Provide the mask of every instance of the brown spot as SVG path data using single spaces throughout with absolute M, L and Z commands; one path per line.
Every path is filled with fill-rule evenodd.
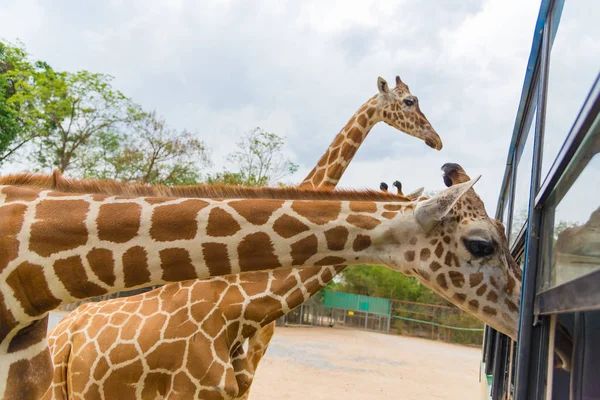
M 423 248 L 420 252 L 420 260 L 423 261 L 427 261 L 429 258 L 431 254 L 430 250 L 427 248 Z
M 292 265 L 303 265 L 311 257 L 317 253 L 318 249 L 318 244 L 317 237 L 313 234 L 291 245 Z
M 490 290 L 487 295 L 487 300 L 493 303 L 497 303 L 498 301 L 498 296 L 496 292 L 492 290 Z
M 231 266 L 226 244 L 216 243 L 202 243 L 203 256 L 206 264 L 211 276 L 225 275 L 231 273 Z
M 363 140 L 363 133 L 358 127 L 354 127 L 348 132 L 347 137 L 347 138 L 352 140 L 355 144 L 356 143 L 360 144 Z
M 415 257 L 415 252 L 411 250 L 405 252 L 404 255 L 406 261 L 410 262 L 414 261 Z
M 87 243 L 88 237 L 87 229 L 85 225 L 85 221 L 88 210 L 88 202 L 81 200 L 44 200 L 37 205 L 35 216 L 36 221 L 32 224 L 29 249 L 35 252 L 43 257 L 47 257 L 55 253 L 66 250 L 74 249 Z
M 284 201 L 268 199 L 266 200 L 262 200 L 259 207 L 255 202 L 248 200 L 244 200 L 232 201 L 228 203 L 237 213 L 243 217 L 249 222 L 255 225 L 264 225 L 269 219 L 273 213 L 275 211 L 280 208 Z
M 511 312 L 518 312 L 519 310 L 519 309 L 515 303 L 508 299 L 504 299 L 505 304 L 506 304 Z
M 113 347 L 110 351 L 108 355 L 110 361 L 114 364 L 121 362 L 125 362 L 137 358 L 139 355 L 135 345 L 130 343 L 120 343 Z
M 21 230 L 24 219 L 24 214 L 27 208 L 25 205 L 15 204 L 0 207 L 0 250 L 0 272 L 2 272 L 9 262 L 15 259 L 18 255 L 19 243 L 17 236 Z
M 453 253 L 450 251 L 449 250 L 446 254 L 444 262 L 444 264 L 448 266 L 452 266 L 452 264 L 454 257 L 454 253 Z
M 187 250 L 180 248 L 170 248 L 159 251 L 161 262 L 161 267 L 163 271 L 162 279 L 166 281 L 175 282 L 183 281 L 196 278 L 197 277 L 195 269 L 191 262 L 190 256 Z
M 340 162 L 337 162 L 328 168 L 328 178 L 335 181 L 337 183 L 341 177 L 345 168 Z M 319 181 L 316 185 L 318 189 L 323 190 L 329 187 L 332 191 L 336 185 L 331 184 L 331 182 L 325 182 Z
M 226 237 L 231 236 L 238 232 L 241 228 L 238 222 L 234 219 L 230 213 L 218 207 L 211 209 L 209 214 L 206 229 L 207 235 L 214 237 Z
M 99 296 L 107 293 L 107 290 L 94 283 L 89 281 L 80 256 L 73 256 L 63 259 L 56 260 L 54 264 L 54 269 L 58 277 L 72 296 L 79 299 L 83 299 L 96 296 Z
M 449 276 L 452 283 L 455 287 L 459 287 L 460 288 L 464 286 L 465 280 L 464 276 L 462 273 L 455 271 L 449 271 Z
M 363 250 L 367 248 L 371 245 L 371 239 L 369 236 L 365 235 L 358 234 L 354 240 L 353 243 L 353 250 L 358 252 Z
M 436 247 L 435 251 L 434 252 L 437 258 L 441 258 L 444 251 L 444 250 L 443 246 L 441 242 L 439 242 Z
M 479 306 L 479 302 L 477 300 L 473 299 L 474 300 L 470 300 L 468 303 L 469 308 L 476 310 L 477 310 Z
M 367 123 L 367 117 L 363 114 L 361 114 L 358 118 L 358 123 L 364 128 L 366 127 Z
M 431 246 L 432 244 L 432 246 L 437 244 L 438 242 L 438 240 L 437 239 L 433 239 L 429 242 Z
M 352 214 L 352 215 L 348 216 L 346 220 L 349 223 L 357 227 L 362 229 L 371 230 L 378 226 L 382 222 L 377 219 L 369 216 L 360 215 L 356 215 Z
M 490 282 L 493 287 L 497 289 L 499 289 L 499 285 L 498 284 L 493 276 L 490 276 Z
M 150 273 L 148 269 L 147 258 L 146 252 L 142 246 L 135 246 L 130 248 L 124 253 L 122 258 L 124 274 L 124 284 L 126 288 L 148 283 L 150 280 Z
M 389 211 L 399 211 L 402 209 L 402 205 L 400 204 L 385 204 L 383 208 Z
M 434 272 L 435 272 L 440 269 L 441 269 L 441 265 L 437 262 L 436 261 L 432 261 L 430 265 L 430 269 Z
M 397 212 L 383 212 L 382 215 L 384 218 L 389 219 L 393 219 L 397 214 Z
M 50 385 L 52 381 L 52 374 L 53 366 L 49 351 L 47 349 L 29 359 L 20 359 L 11 363 L 8 369 L 8 376 L 4 379 L 11 384 L 6 385 L 3 399 L 8 400 L 33 399 L 39 399 L 43 397 L 46 390 Z
M 456 293 L 453 295 L 453 299 L 462 304 L 466 299 L 466 295 L 461 293 Z
M 490 315 L 491 316 L 495 316 L 497 315 L 497 311 L 494 309 L 488 306 L 484 306 L 482 309 L 482 311 L 486 314 Z
M 276 233 L 280 236 L 287 239 L 297 235 L 308 230 L 308 226 L 303 223 L 297 219 L 286 214 L 284 214 L 277 219 L 274 223 L 273 228 Z
M 343 250 L 345 246 L 348 239 L 349 233 L 348 229 L 342 226 L 338 227 L 332 228 L 324 232 L 325 237 L 327 242 L 328 249 L 331 250 L 338 251 Z
M 426 280 L 430 280 L 430 275 L 426 271 L 420 270 L 419 272 L 419 276 L 420 275 Z
M 349 160 L 353 158 L 355 154 L 358 149 L 357 145 L 352 145 L 346 142 L 342 145 L 342 154 L 346 160 Z
M 172 199 L 174 198 L 162 197 L 147 197 L 149 198 L 144 198 L 144 201 L 147 203 L 151 205 L 154 205 L 163 203 L 174 200 Z
M 99 239 L 117 243 L 124 243 L 132 239 L 137 235 L 140 226 L 141 206 L 135 203 L 116 203 L 112 204 L 101 204 L 97 218 L 98 236 Z
M 265 232 L 258 232 L 245 236 L 238 246 L 238 254 L 240 267 L 241 271 L 249 271 L 267 269 L 274 269 L 282 266 L 275 254 L 273 244 L 270 237 Z
M 114 265 L 113 252 L 107 249 L 93 248 L 87 255 L 86 257 L 94 274 L 103 282 L 111 286 L 115 283 Z
M 291 207 L 295 212 L 304 217 L 314 224 L 321 225 L 331 222 L 337 219 L 341 211 L 341 201 L 309 201 L 297 200 L 292 203 Z
M 30 202 L 38 198 L 39 194 L 43 189 L 35 189 L 28 187 L 11 186 L 7 186 L 2 189 L 2 192 L 5 196 L 5 202 L 8 203 L 18 201 Z
M 375 213 L 377 210 L 377 205 L 375 202 L 365 201 L 353 201 L 349 202 L 349 207 L 352 212 L 358 212 Z
M 445 276 L 443 273 L 438 275 L 437 274 L 436 281 L 441 288 L 444 289 L 448 289 L 447 281 Z
M 443 237 L 443 241 L 447 244 L 449 244 L 451 240 L 450 236 L 447 236 L 447 235 Z
M 336 265 L 343 264 L 346 262 L 345 258 L 333 256 L 327 256 L 322 259 L 318 261 L 313 265 L 317 266 L 321 266 Z
M 504 292 L 508 294 L 509 296 L 513 294 L 513 290 L 514 290 L 516 284 L 515 280 L 512 276 L 508 275 L 507 276 L 507 283 L 505 287 Z
M 479 272 L 475 273 L 470 274 L 469 279 L 469 283 L 471 288 L 478 286 L 482 281 L 483 279 L 483 273 Z
M 478 296 L 482 296 L 486 291 L 487 290 L 487 286 L 488 285 L 484 284 L 478 288 L 476 292 L 476 293 Z
M 168 241 L 193 239 L 197 233 L 197 225 L 196 218 L 199 211 L 206 207 L 209 203 L 201 200 L 193 199 L 189 199 L 177 204 L 165 205 L 158 206 L 154 209 L 151 220 L 150 236 L 157 241 Z

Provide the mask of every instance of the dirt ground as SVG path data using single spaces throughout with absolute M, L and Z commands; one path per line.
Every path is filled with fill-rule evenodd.
M 476 399 L 480 397 L 479 371 L 480 349 L 448 344 L 434 341 L 342 328 L 295 328 L 286 327 L 277 329 L 266 355 L 261 362 L 251 391 L 250 400 L 291 399 L 305 400 L 334 399 L 354 400 L 391 399 L 407 400 L 460 399 Z

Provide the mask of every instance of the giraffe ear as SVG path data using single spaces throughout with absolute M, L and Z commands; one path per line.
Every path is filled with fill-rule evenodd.
M 475 178 L 466 182 L 454 185 L 429 199 L 418 203 L 415 212 L 415 217 L 418 223 L 422 228 L 427 233 L 433 230 L 443 219 L 465 193 L 478 181 L 481 176 Z
M 389 88 L 386 80 L 381 77 L 378 77 L 377 85 L 378 85 L 379 92 L 383 94 L 388 93 L 389 93 Z
M 424 190 L 424 187 L 422 187 L 406 195 L 406 197 L 410 199 L 411 200 L 415 200 L 420 196 L 421 196 Z

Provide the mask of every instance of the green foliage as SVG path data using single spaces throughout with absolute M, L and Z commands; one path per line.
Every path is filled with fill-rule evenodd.
M 128 98 L 110 86 L 113 78 L 108 75 L 80 71 L 76 73 L 63 72 L 47 74 L 46 79 L 39 87 L 22 94 L 22 102 L 30 103 L 39 110 L 39 117 L 44 122 L 41 128 L 43 134 L 33 140 L 35 147 L 30 159 L 38 169 L 57 168 L 63 172 L 69 168 L 74 161 L 82 157 L 90 151 L 92 146 L 104 141 L 103 136 L 115 136 L 124 124 L 136 117 L 137 111 Z
M 23 45 L 19 43 L 15 45 L 0 41 L 0 165 L 9 159 L 21 148 L 40 133 L 37 129 L 39 121 L 39 114 L 35 107 L 22 99 L 23 94 L 37 89 L 43 84 L 45 75 L 51 72 L 51 68 L 46 64 L 42 62 L 31 63 Z
M 430 304 L 449 304 L 414 278 L 406 276 L 383 266 L 371 265 L 354 265 L 346 268 L 341 274 L 342 280 L 335 288 L 335 290 L 377 297 L 405 300 Z
M 189 132 L 185 130 L 179 131 L 168 127 L 165 120 L 157 116 L 156 112 L 147 113 L 139 111 L 134 113 L 133 108 L 130 112 L 131 118 L 127 133 L 102 132 L 90 140 L 87 152 L 80 155 L 77 161 L 77 166 L 83 176 L 105 179 L 109 178 L 127 182 L 135 182 L 145 184 L 181 185 L 195 184 L 200 181 L 200 172 L 202 168 L 210 165 L 210 155 L 206 145 Z
M 213 176 L 210 180 L 216 182 L 234 182 L 234 184 L 245 186 L 261 186 L 273 184 L 276 181 L 297 171 L 298 165 L 294 164 L 283 154 L 284 146 L 284 138 L 273 133 L 270 133 L 260 128 L 256 128 L 246 133 L 237 144 L 238 150 L 228 155 L 227 160 L 238 168 L 238 172 L 231 172 L 227 171 Z

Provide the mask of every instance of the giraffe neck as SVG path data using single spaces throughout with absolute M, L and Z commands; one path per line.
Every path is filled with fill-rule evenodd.
M 332 143 L 314 168 L 299 186 L 301 188 L 322 189 L 333 189 L 341 178 L 345 170 L 352 160 L 358 149 L 369 133 L 373 126 L 382 120 L 382 111 L 377 108 L 377 96 L 373 96 L 353 115 L 342 130 L 337 134 Z
M 5 282 L 9 289 L 2 292 L 10 309 L 7 320 L 15 327 L 39 317 L 62 304 L 124 290 L 185 280 L 258 270 L 284 269 L 298 266 L 366 263 L 382 264 L 379 252 L 373 250 L 373 244 L 385 243 L 392 219 L 396 230 L 400 220 L 416 232 L 420 229 L 412 214 L 412 203 L 322 200 L 226 199 L 137 198 L 70 194 L 52 195 L 46 190 L 27 206 L 15 201 L 15 226 L 9 226 L 23 242 L 15 257 L 4 268 Z M 23 285 L 23 275 L 27 281 L 36 285 Z

